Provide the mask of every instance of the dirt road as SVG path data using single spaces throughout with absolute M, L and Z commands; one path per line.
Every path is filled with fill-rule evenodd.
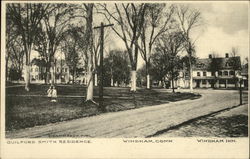
M 235 106 L 239 104 L 239 96 L 238 91 L 228 90 L 196 90 L 196 92 L 202 94 L 201 98 L 194 100 L 188 100 L 176 102 L 160 105 L 125 111 L 122 112 L 108 113 L 100 115 L 58 123 L 15 131 L 7 134 L 7 138 L 21 138 L 54 137 L 52 138 L 61 137 L 91 137 L 106 138 L 129 137 L 146 137 L 153 136 L 158 133 L 173 126 L 180 124 L 191 119 L 206 115 L 218 111 Z

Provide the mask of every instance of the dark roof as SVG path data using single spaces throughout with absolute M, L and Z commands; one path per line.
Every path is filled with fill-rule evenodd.
M 197 59 L 196 63 L 194 67 L 194 70 L 209 70 L 213 67 L 217 67 L 219 69 L 233 69 L 234 66 L 236 70 L 241 68 L 241 65 L 240 56 L 236 56 L 238 57 L 221 58 L 209 58 Z
M 248 65 L 243 65 L 241 71 L 241 75 L 248 75 Z
M 58 64 L 62 65 L 60 64 L 64 65 L 62 66 L 66 65 L 66 61 L 63 59 L 64 60 L 57 59 L 56 61 L 56 65 L 60 65 Z

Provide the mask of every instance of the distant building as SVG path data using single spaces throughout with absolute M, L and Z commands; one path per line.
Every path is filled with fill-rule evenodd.
M 213 58 L 210 54 L 208 58 L 198 59 L 193 67 L 193 73 L 192 71 L 193 79 L 193 88 L 223 88 L 234 87 L 239 85 L 239 79 L 242 78 L 241 73 L 241 63 L 240 58 L 239 56 L 235 57 L 229 57 L 227 52 L 224 58 L 218 57 L 220 58 Z M 189 73 L 184 71 L 181 71 L 178 80 L 176 81 L 176 85 L 177 87 L 188 88 L 189 86 Z
M 30 72 L 30 78 L 31 82 L 36 81 L 42 80 L 42 75 L 41 77 L 42 72 L 45 72 L 45 68 L 43 69 L 44 68 L 40 68 L 36 65 L 31 65 Z
M 241 74 L 244 86 L 244 87 L 248 87 L 248 81 L 249 83 L 248 78 L 248 64 L 242 66 Z
M 70 72 L 68 65 L 67 65 L 65 60 L 56 60 L 55 65 L 56 83 L 69 83 L 70 79 L 70 74 L 69 70 Z
M 55 65 L 55 73 L 56 83 L 69 83 L 70 79 L 70 77 L 69 68 L 66 63 L 65 60 L 56 60 Z M 45 67 L 40 67 L 34 64 L 32 64 L 30 68 L 30 79 L 31 83 L 44 83 L 45 79 L 45 75 L 46 69 Z M 23 70 L 22 75 L 22 76 L 25 80 L 24 76 L 25 74 L 25 70 Z M 51 74 L 49 74 L 49 84 L 51 81 Z M 50 68 L 50 73 L 52 70 L 52 68 Z

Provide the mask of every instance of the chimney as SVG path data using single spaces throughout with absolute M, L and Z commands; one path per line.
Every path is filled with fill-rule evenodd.
M 212 54 L 209 54 L 209 58 L 211 59 L 212 58 Z
M 229 56 L 229 54 L 227 53 L 225 53 L 225 57 L 228 58 Z

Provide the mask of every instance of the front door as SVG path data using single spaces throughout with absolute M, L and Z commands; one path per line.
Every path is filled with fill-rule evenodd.
M 196 80 L 196 87 L 199 88 L 200 88 L 200 84 L 201 80 Z

